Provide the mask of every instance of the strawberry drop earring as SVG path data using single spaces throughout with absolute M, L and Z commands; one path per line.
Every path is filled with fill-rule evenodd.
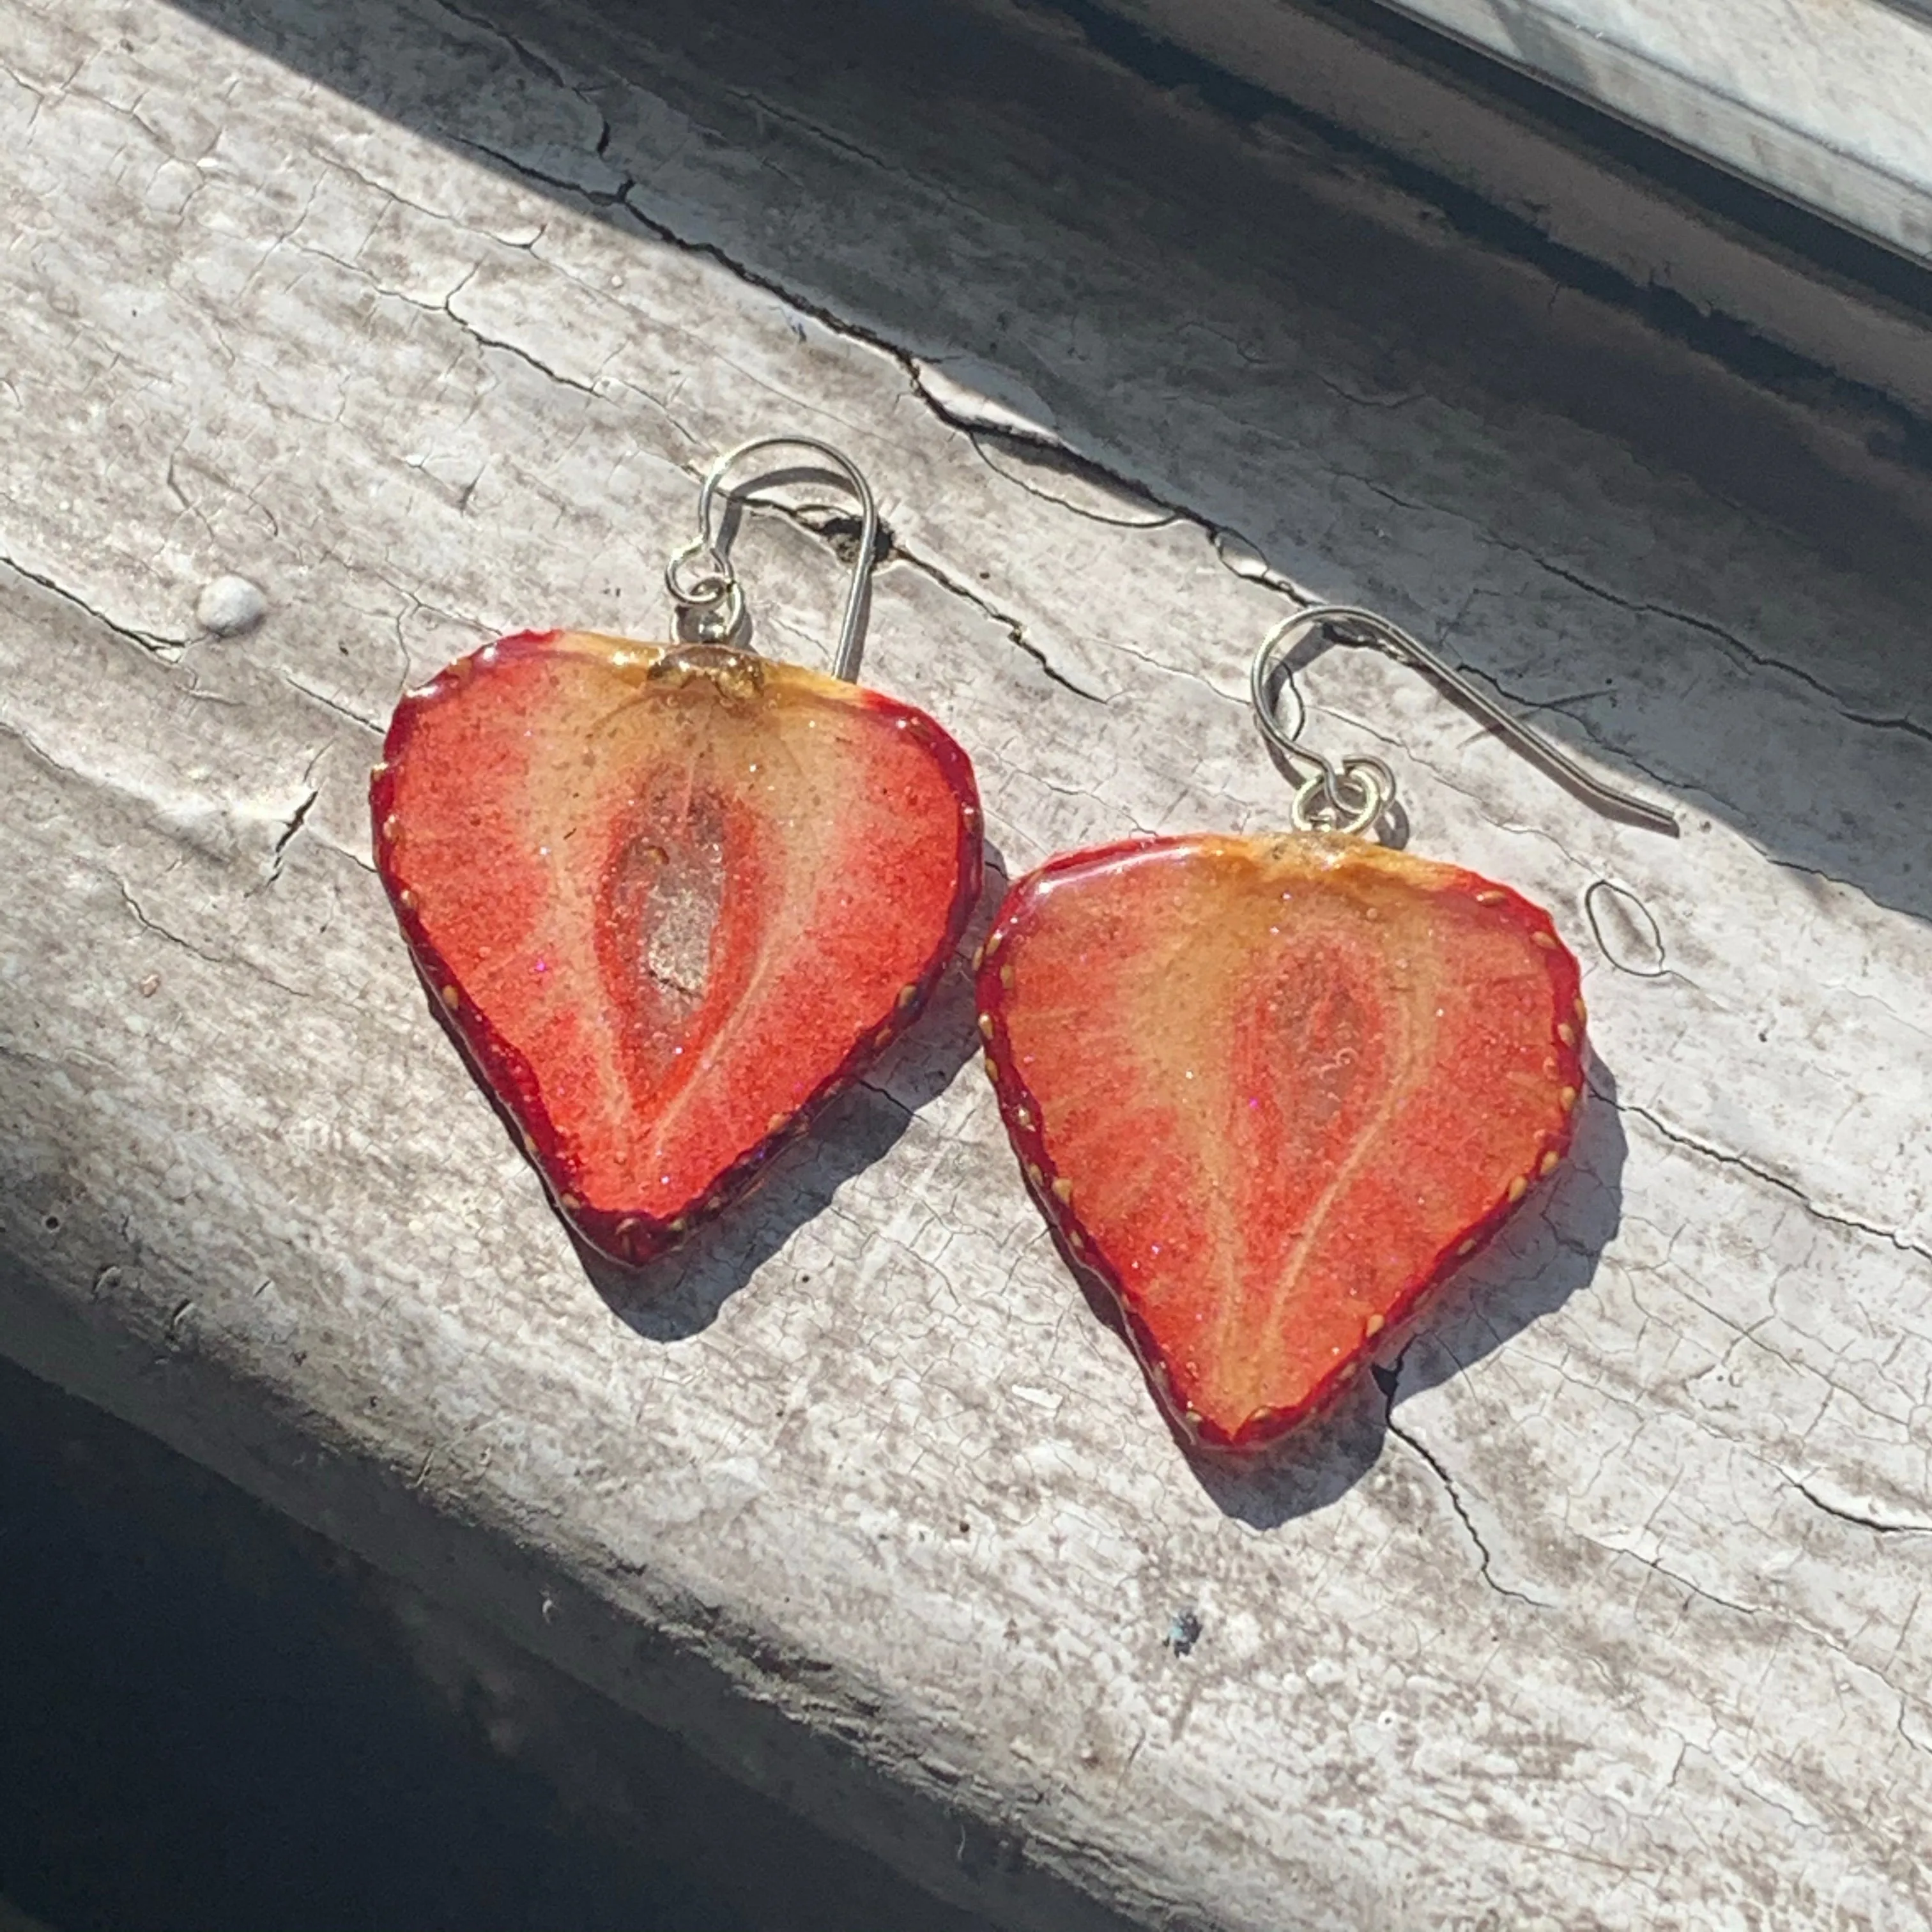
M 878 518 L 866 479 L 842 454 L 812 438 L 782 436 L 748 442 L 718 460 L 700 488 L 698 535 L 667 569 L 680 641 L 658 644 L 559 630 L 507 636 L 456 661 L 398 705 L 370 790 L 376 864 L 430 1001 L 514 1130 L 566 1222 L 592 1248 L 624 1264 L 649 1261 L 757 1182 L 770 1155 L 875 1058 L 920 1011 L 958 940 L 980 885 L 981 822 L 970 763 L 952 739 L 924 712 L 854 684 Z M 862 528 L 832 676 L 767 659 L 740 644 L 746 602 L 713 526 L 724 478 L 747 456 L 778 447 L 807 448 L 836 470 L 860 502 Z
M 1505 886 L 1373 841 L 1396 803 L 1394 774 L 1372 758 L 1330 763 L 1280 721 L 1288 653 L 1318 628 L 1339 641 L 1372 644 L 1436 677 L 1503 735 L 1601 808 L 1675 834 L 1671 814 L 1602 784 L 1384 618 L 1345 606 L 1303 610 L 1266 638 L 1252 662 L 1250 699 L 1259 729 L 1297 782 L 1285 836 L 1150 837 L 1056 856 L 1011 887 L 980 956 L 976 998 L 990 1078 L 1024 1174 L 1069 1259 L 1112 1294 L 1153 1390 L 1190 1440 L 1221 1450 L 1258 1448 L 1321 1409 L 1369 1359 L 1383 1330 L 1408 1316 L 1492 1234 L 1568 1150 L 1584 1080 L 1579 969 L 1544 911 Z

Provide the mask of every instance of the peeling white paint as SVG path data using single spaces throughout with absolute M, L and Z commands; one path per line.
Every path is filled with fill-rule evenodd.
M 1475 407 L 1422 382 L 1391 407 L 1347 362 L 1348 332 L 1268 336 L 1268 304 L 1236 281 L 1169 297 L 1146 263 L 1108 332 L 1043 356 L 1025 379 L 1027 422 L 1106 459 L 1106 470 L 992 432 L 916 372 L 942 344 L 865 310 L 874 283 L 796 286 L 751 184 L 676 103 L 526 49 L 508 97 L 458 86 L 476 26 L 383 52 L 408 9 L 374 9 L 364 31 L 389 72 L 428 62 L 468 120 L 440 146 L 163 7 L 14 1 L 0 91 L 0 364 L 32 412 L 32 436 L 0 438 L 0 837 L 9 854 L 0 1058 L 10 1119 L 0 1150 L 10 1335 L 51 1294 L 146 1361 L 194 1361 L 306 1437 L 404 1472 L 431 1508 L 483 1528 L 504 1579 L 534 1562 L 562 1631 L 586 1598 L 641 1636 L 700 1654 L 974 1831 L 1024 1837 L 1027 1857 L 1149 1922 L 1183 1909 L 1226 1926 L 1923 1924 L 1932 1905 L 1932 792 L 1923 610 L 1875 574 L 1793 563 L 1793 540 L 1572 423 Z M 500 631 L 560 622 L 660 634 L 661 573 L 714 452 L 753 433 L 795 429 L 847 448 L 868 471 L 895 550 L 876 582 L 866 676 L 944 718 L 973 754 L 1008 871 L 1133 830 L 1279 824 L 1286 806 L 1241 710 L 1254 640 L 1288 606 L 1280 574 L 1390 607 L 1608 770 L 1674 798 L 1675 842 L 1595 816 L 1476 732 L 1411 673 L 1337 652 L 1302 680 L 1322 742 L 1373 749 L 1396 772 L 1420 848 L 1507 879 L 1548 905 L 1584 959 L 1600 1067 L 1575 1160 L 1400 1360 L 1280 1468 L 1238 1478 L 1192 1468 L 1155 1416 L 1125 1349 L 1088 1312 L 1046 1239 L 968 1059 L 963 962 L 933 1012 L 763 1193 L 668 1270 L 665 1296 L 607 1305 L 486 1105 L 429 1020 L 367 862 L 364 772 L 399 692 Z M 843 595 L 830 547 L 774 508 L 747 517 L 736 558 L 768 644 L 824 650 Z M 237 557 L 276 589 L 274 622 L 219 645 L 149 628 Z M 1032 248 L 1101 302 L 1117 273 L 1078 235 L 1036 236 Z M 933 334 L 972 334 L 983 290 L 922 297 Z M 1202 1629 L 1184 1659 L 1166 1640 L 1184 1609 Z

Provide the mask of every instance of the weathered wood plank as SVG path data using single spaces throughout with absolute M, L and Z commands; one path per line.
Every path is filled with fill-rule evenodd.
M 1924 1923 L 1932 1639 L 1932 653 L 1907 559 L 1921 508 L 1830 422 L 1743 386 L 1509 266 L 1417 239 L 1370 185 L 1162 105 L 1184 166 L 1108 176 L 1070 124 L 1076 193 L 1022 92 L 999 120 L 970 70 L 957 118 L 774 37 L 622 40 L 586 17 L 483 23 L 429 4 L 223 15 L 10 0 L 0 29 L 0 1337 L 618 1694 L 663 1709 L 740 1769 L 1016 1923 L 1067 1924 L 1064 1879 L 1105 1907 L 1176 1923 L 1444 1926 Z M 608 1306 L 428 1022 L 367 863 L 362 790 L 379 728 L 402 686 L 490 632 L 558 620 L 650 634 L 695 472 L 745 434 L 796 427 L 867 468 L 895 544 L 879 574 L 869 677 L 930 708 L 970 747 L 1009 868 L 1136 828 L 1279 821 L 1239 699 L 1244 659 L 1285 583 L 1372 600 L 1445 637 L 1586 754 L 1678 801 L 1674 842 L 1596 818 L 1406 675 L 1358 653 L 1310 673 L 1316 729 L 1394 764 L 1424 849 L 1508 878 L 1551 905 L 1585 960 L 1604 1088 L 1577 1160 L 1454 1306 L 1280 1468 L 1236 1479 L 1197 1472 L 1058 1269 L 993 1114 L 956 970 L 929 1022 L 746 1211 L 672 1268 L 662 1299 Z M 1727 472 L 1627 408 L 1620 440 L 1457 332 L 1508 311 L 1498 289 L 1556 309 L 1606 391 L 1652 383 L 1774 458 Z M 758 511 L 740 556 L 775 648 L 814 658 L 842 590 L 811 517 Z M 1283 199 L 1279 244 L 1202 213 L 1239 160 Z M 1150 492 L 978 429 L 986 392 Z M 198 629 L 202 587 L 238 572 L 266 593 L 252 632 Z M 1026 58 L 1069 100 L 1111 98 L 1095 66 L 1049 34 Z M 1408 277 L 1420 321 L 1349 305 Z M 747 1700 L 743 1743 L 685 1663 Z

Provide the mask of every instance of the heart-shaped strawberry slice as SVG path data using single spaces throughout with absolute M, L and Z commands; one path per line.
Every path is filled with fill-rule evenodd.
M 588 634 L 550 632 L 507 638 L 458 662 L 398 706 L 370 790 L 377 861 L 418 968 L 474 1067 L 515 1125 L 560 1210 L 591 1245 L 622 1262 L 648 1260 L 755 1181 L 770 1153 L 875 1058 L 918 1011 L 958 941 L 980 886 L 980 813 L 968 759 L 924 713 L 856 686 L 718 646 L 656 646 Z
M 1475 874 L 1350 838 L 1311 833 L 1253 839 L 1214 836 L 1149 840 L 1058 857 L 1012 886 L 982 952 L 977 990 L 989 1072 L 1026 1177 L 1068 1255 L 1116 1296 L 1154 1390 L 1193 1438 L 1222 1449 L 1258 1447 L 1317 1411 L 1369 1358 L 1384 1329 L 1405 1317 L 1487 1238 L 1568 1147 L 1582 1082 L 1578 968 L 1540 909 Z

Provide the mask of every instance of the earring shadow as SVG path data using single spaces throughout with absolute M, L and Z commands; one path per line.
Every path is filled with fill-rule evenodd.
M 1499 1348 L 1588 1286 L 1620 1223 L 1627 1145 L 1611 1072 L 1592 1052 L 1586 1067 L 1588 1093 L 1569 1155 L 1543 1194 L 1406 1324 L 1330 1408 L 1258 1456 L 1237 1458 L 1203 1451 L 1178 1436 L 1196 1480 L 1224 1514 L 1264 1530 L 1327 1507 L 1344 1496 L 1379 1460 L 1390 1416 L 1401 1401 L 1438 1385 Z
M 674 1251 L 639 1268 L 615 1262 L 571 1234 L 587 1280 L 614 1314 L 640 1336 L 658 1342 L 686 1339 L 710 1327 L 726 1302 L 805 1225 L 824 1211 L 845 1184 L 883 1160 L 908 1129 L 915 1113 L 942 1092 L 979 1048 L 971 959 L 990 928 L 1007 884 L 1004 856 L 990 845 L 985 848 L 982 888 L 966 928 L 925 1010 L 864 1076 L 817 1116 L 810 1130 L 776 1155 L 755 1191 L 696 1231 Z

